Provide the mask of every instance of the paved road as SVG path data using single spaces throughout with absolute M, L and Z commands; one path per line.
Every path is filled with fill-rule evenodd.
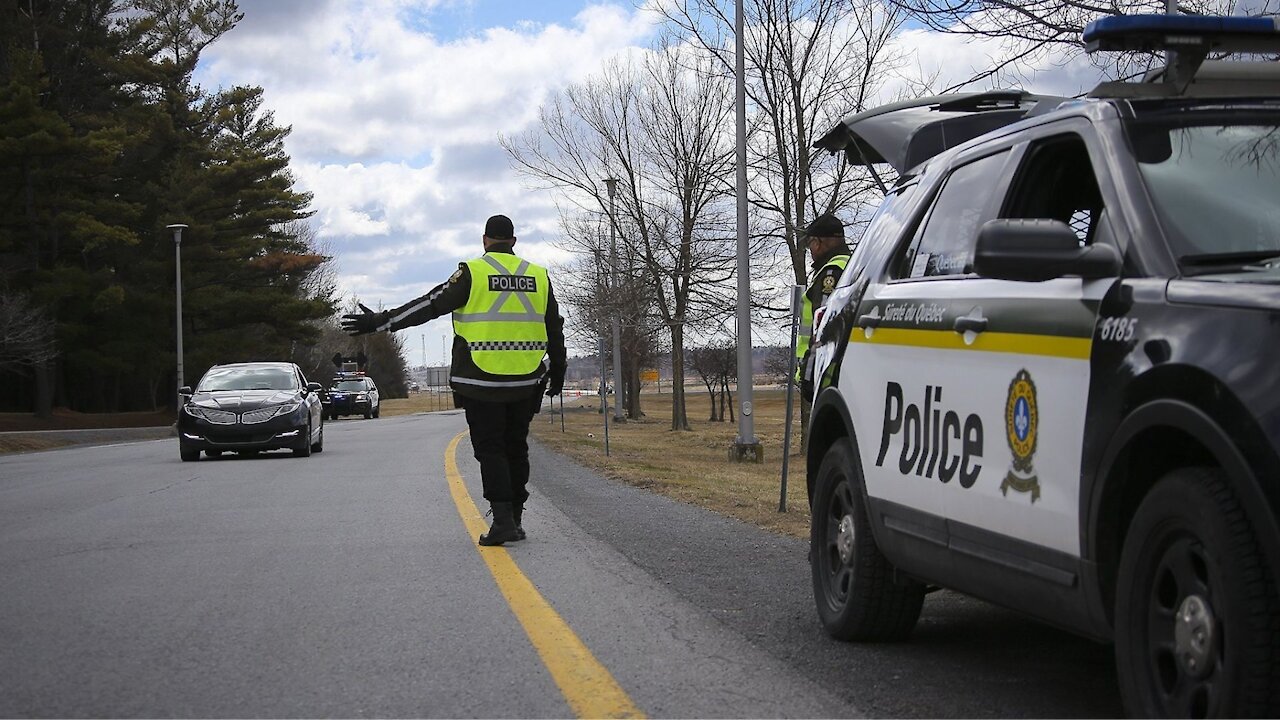
M 279 454 L 181 464 L 173 440 L 0 456 L 0 716 L 405 716 L 572 717 L 615 690 L 628 708 L 654 717 L 1031 716 L 1111 716 L 1120 714 L 1109 649 L 948 592 L 934 593 L 911 643 L 851 646 L 826 640 L 813 616 L 803 542 L 774 536 L 732 520 L 608 481 L 535 447 L 534 496 L 525 516 L 530 538 L 506 551 L 478 550 L 464 520 L 479 521 L 466 496 L 482 505 L 478 469 L 463 438 L 451 473 L 446 450 L 465 425 L 457 412 L 328 424 L 325 452 L 303 460 Z

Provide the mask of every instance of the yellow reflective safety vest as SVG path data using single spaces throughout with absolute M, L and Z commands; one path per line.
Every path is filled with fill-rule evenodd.
M 801 378 L 804 372 L 803 361 L 810 346 L 815 310 L 810 296 L 814 286 L 810 286 L 804 294 L 801 320 L 797 335 L 796 353 L 797 361 L 797 379 Z M 828 268 L 834 266 L 840 268 L 842 274 L 851 256 L 846 253 L 836 255 L 827 261 L 814 275 L 815 281 Z
M 467 304 L 452 313 L 454 333 L 466 341 L 473 364 L 487 375 L 505 377 L 487 380 L 454 378 L 454 380 L 482 386 L 499 387 L 533 386 L 540 380 L 548 344 L 545 320 L 550 292 L 547 270 L 509 253 L 488 253 L 466 262 L 472 280 Z

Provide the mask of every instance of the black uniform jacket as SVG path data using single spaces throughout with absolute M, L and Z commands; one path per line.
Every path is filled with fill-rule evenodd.
M 460 262 L 459 269 L 449 279 L 418 298 L 387 312 L 387 321 L 378 329 L 394 331 L 422 324 L 463 307 L 468 302 L 471 286 L 471 278 L 468 266 Z M 548 342 L 548 378 L 562 384 L 567 365 L 567 356 L 563 331 L 563 320 L 549 279 L 548 298 L 545 319 Z M 528 397 L 532 392 L 527 388 L 484 388 L 460 383 L 450 382 L 456 395 L 494 402 L 502 402 Z M 467 343 L 462 337 L 455 335 L 453 344 L 451 377 L 502 380 L 480 369 L 472 361 Z M 488 253 L 514 254 L 511 245 L 490 245 Z
M 840 255 L 849 255 L 851 250 L 846 246 L 838 246 L 828 253 L 814 259 L 812 264 L 816 273 L 805 292 L 815 311 L 825 305 L 827 299 L 834 290 L 842 273 L 842 269 L 837 266 L 823 268 L 831 259 Z

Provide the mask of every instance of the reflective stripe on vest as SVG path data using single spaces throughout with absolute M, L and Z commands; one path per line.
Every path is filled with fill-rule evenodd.
M 547 349 L 545 318 L 549 295 L 548 275 L 544 268 L 507 253 L 489 253 L 466 262 L 471 276 L 471 287 L 467 303 L 452 314 L 454 332 L 467 342 L 472 361 L 477 368 L 488 374 L 513 377 L 512 384 L 527 385 L 527 376 L 539 370 Z M 490 382 L 485 385 L 507 384 Z
M 810 298 L 810 291 L 814 287 L 810 285 L 810 289 L 805 292 L 803 298 L 803 307 L 801 321 L 797 333 L 796 356 L 799 360 L 803 359 L 810 345 L 810 338 L 813 328 L 813 320 L 815 309 Z M 847 253 L 832 258 L 815 273 L 815 280 L 829 267 L 834 266 L 840 268 L 842 273 L 851 257 Z

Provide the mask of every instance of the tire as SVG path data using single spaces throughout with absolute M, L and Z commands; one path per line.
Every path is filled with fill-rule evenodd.
M 180 446 L 180 456 L 182 461 L 187 462 L 192 462 L 200 460 L 200 451 L 197 449 L 192 450 L 182 446 Z
M 823 459 L 816 478 L 810 544 L 810 557 L 814 595 L 819 617 L 827 634 L 839 640 L 888 641 L 905 639 L 913 629 L 921 612 L 925 588 L 923 584 L 907 579 L 895 580 L 894 568 L 878 549 L 871 530 L 858 463 L 849 441 L 842 438 L 829 449 Z
M 324 425 L 322 420 L 319 438 L 317 442 L 311 446 L 312 453 L 319 453 L 323 452 L 324 436 Z
M 220 457 L 222 454 L 222 450 L 206 450 L 205 453 L 207 457 L 212 458 Z
M 1158 482 L 1139 505 L 1126 536 L 1119 563 L 1115 614 L 1117 667 L 1124 706 L 1132 717 L 1275 717 L 1280 714 L 1280 605 L 1273 581 L 1244 512 L 1219 470 L 1208 468 L 1186 468 L 1173 471 Z
M 311 441 L 312 427 L 309 421 L 301 443 L 298 447 L 293 449 L 293 455 L 296 457 L 309 457 L 312 453 L 312 445 Z
M 376 419 L 380 417 L 380 404 L 374 408 L 372 413 L 372 417 Z
M 366 410 L 363 414 L 364 419 L 366 419 L 366 420 L 370 419 L 374 416 L 373 415 L 371 410 Z

